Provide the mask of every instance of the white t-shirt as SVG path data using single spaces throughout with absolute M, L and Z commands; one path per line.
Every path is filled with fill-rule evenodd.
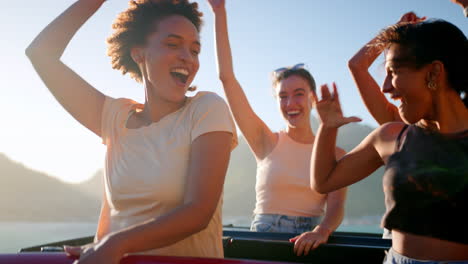
M 107 96 L 104 104 L 102 116 L 102 136 L 103 142 L 107 147 L 105 170 L 105 186 L 106 196 L 110 209 L 110 224 L 109 233 L 165 214 L 182 204 L 188 173 L 189 158 L 192 142 L 199 136 L 208 132 L 219 131 L 229 132 L 233 134 L 232 150 L 237 144 L 236 129 L 228 108 L 224 100 L 214 93 L 206 92 L 199 92 L 193 97 L 189 97 L 183 107 L 165 117 L 159 121 L 148 126 L 135 129 L 126 129 L 126 123 L 130 113 L 143 106 L 129 99 L 114 99 Z M 223 257 L 221 208 L 222 200 L 221 198 L 214 215 L 206 229 L 183 240 L 166 247 L 144 252 L 146 254 L 161 255 L 205 257 Z

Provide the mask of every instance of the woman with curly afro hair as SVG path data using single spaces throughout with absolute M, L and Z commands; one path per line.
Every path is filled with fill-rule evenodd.
M 64 108 L 79 122 L 101 138 L 107 149 L 104 180 L 105 186 L 101 211 L 94 243 L 78 247 L 65 247 L 66 253 L 80 257 L 78 263 L 118 263 L 124 255 L 134 253 L 157 255 L 208 257 L 223 257 L 221 209 L 223 184 L 231 151 L 237 143 L 235 128 L 226 103 L 214 93 L 200 92 L 190 98 L 186 94 L 199 68 L 201 14 L 196 3 L 190 3 L 186 0 L 130 0 L 129 8 L 120 14 L 113 25 L 114 32 L 108 40 L 108 54 L 112 60 L 112 67 L 128 74 L 145 88 L 145 101 L 141 104 L 125 98 L 115 99 L 103 94 L 75 73 L 59 59 L 76 31 L 103 5 L 104 0 L 79 0 L 46 27 L 27 48 L 26 53 L 47 87 Z

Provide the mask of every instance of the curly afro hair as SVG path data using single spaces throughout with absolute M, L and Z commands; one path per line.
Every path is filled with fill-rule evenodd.
M 156 30 L 155 24 L 168 16 L 177 15 L 183 16 L 193 23 L 199 33 L 200 32 L 202 21 L 202 13 L 198 11 L 198 3 L 191 3 L 187 0 L 131 0 L 129 3 L 129 8 L 123 12 L 119 14 L 112 26 L 114 33 L 107 39 L 108 47 L 107 55 L 111 57 L 112 68 L 120 71 L 124 74 L 129 73 L 130 77 L 134 79 L 138 82 L 142 82 L 142 74 L 138 66 L 131 57 L 131 50 L 134 46 L 145 45 L 147 36 Z M 194 90 L 192 86 L 189 90 Z

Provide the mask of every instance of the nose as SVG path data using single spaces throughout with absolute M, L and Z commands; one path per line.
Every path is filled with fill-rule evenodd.
M 387 75 L 384 81 L 382 88 L 382 92 L 384 93 L 388 93 L 392 91 L 393 90 L 393 86 L 391 81 L 391 77 L 388 75 Z
M 286 101 L 286 106 L 288 106 L 288 107 L 292 105 L 294 105 L 295 102 L 293 96 L 288 96 L 287 100 Z
M 193 56 L 191 50 L 187 48 L 181 48 L 179 52 L 179 58 L 184 61 L 187 62 L 192 62 L 193 60 Z

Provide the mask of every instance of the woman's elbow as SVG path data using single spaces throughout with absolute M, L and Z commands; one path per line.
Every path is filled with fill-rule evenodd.
M 362 67 L 361 63 L 359 61 L 357 57 L 356 59 L 356 56 L 352 57 L 348 62 L 348 67 L 351 71 L 355 71 L 361 69 Z
M 25 50 L 25 54 L 28 58 L 33 64 L 41 61 L 45 59 L 46 58 L 44 52 L 40 49 L 33 44 L 35 43 L 31 43 Z
M 321 194 L 326 194 L 330 191 L 328 191 L 324 188 L 323 184 L 319 184 L 313 181 L 311 181 L 310 185 L 311 189 Z
M 25 55 L 32 61 L 34 60 L 37 55 L 35 55 L 39 52 L 37 52 L 35 47 L 31 44 L 25 49 Z
M 194 216 L 191 221 L 193 224 L 192 229 L 193 227 L 193 233 L 197 233 L 207 228 L 213 217 L 214 213 L 212 210 L 208 210 L 205 208 L 202 208 L 194 210 Z

